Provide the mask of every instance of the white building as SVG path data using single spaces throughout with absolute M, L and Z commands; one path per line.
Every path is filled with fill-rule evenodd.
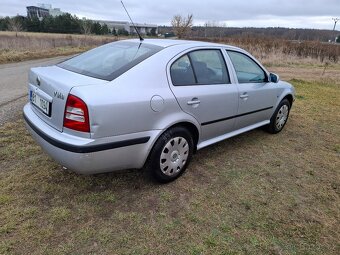
M 53 16 L 54 17 L 58 16 L 63 14 L 63 13 L 60 8 L 52 8 L 52 5 L 50 4 L 38 3 L 37 6 L 41 8 L 46 9 L 49 11 L 49 15 Z
M 94 21 L 99 23 L 102 25 L 106 24 L 110 30 L 116 29 L 116 33 L 119 29 L 124 29 L 130 33 L 128 34 L 136 34 L 135 28 L 134 27 L 132 23 L 124 21 L 114 21 L 98 20 L 94 20 Z M 150 33 L 154 28 L 155 34 L 158 34 L 158 26 L 154 24 L 149 24 L 135 23 L 135 25 L 139 32 L 144 35 Z

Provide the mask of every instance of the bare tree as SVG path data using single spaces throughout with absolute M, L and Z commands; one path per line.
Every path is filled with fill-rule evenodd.
M 217 21 L 208 21 L 204 23 L 205 31 L 205 37 L 220 37 L 220 38 L 224 35 L 224 31 L 226 27 L 226 23 Z
M 81 26 L 83 34 L 87 35 L 90 34 L 91 34 L 92 22 L 91 20 L 88 20 L 84 18 L 81 23 Z
M 193 25 L 193 15 L 189 13 L 187 17 L 184 17 L 180 15 L 175 15 L 172 20 L 171 23 L 175 33 L 176 34 L 178 38 L 182 38 L 186 36 L 190 30 Z
M 92 26 L 93 24 L 92 20 L 89 20 L 85 18 L 83 18 L 83 19 L 80 24 L 81 24 L 81 31 L 84 35 L 84 42 L 83 42 L 85 46 L 87 43 L 87 35 L 91 34 L 92 30 Z
M 20 20 L 20 17 L 18 16 L 14 17 L 13 17 L 9 19 L 8 24 L 8 28 L 11 32 L 12 31 L 16 32 L 16 38 L 17 36 L 17 32 L 19 32 L 23 30 L 22 24 Z

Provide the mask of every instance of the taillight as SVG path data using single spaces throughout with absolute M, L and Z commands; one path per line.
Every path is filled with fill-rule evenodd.
M 78 131 L 85 132 L 90 132 L 89 118 L 87 105 L 86 105 L 84 101 L 77 97 L 73 95 L 69 94 L 66 103 L 65 111 L 64 116 L 64 127 Z

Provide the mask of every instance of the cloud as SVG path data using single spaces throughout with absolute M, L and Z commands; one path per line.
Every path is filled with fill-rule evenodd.
M 237 0 L 213 0 L 201 2 L 194 0 L 177 0 L 163 1 L 147 0 L 139 1 L 125 0 L 124 2 L 135 22 L 144 23 L 154 23 L 162 25 L 169 25 L 170 21 L 174 14 L 180 14 L 185 15 L 191 12 L 194 16 L 195 25 L 209 21 L 222 21 L 231 26 L 279 26 L 294 27 L 317 28 L 332 28 L 332 22 L 331 17 L 337 17 L 340 13 L 340 5 L 339 0 L 262 0 L 255 0 L 248 2 Z M 46 0 L 46 2 L 66 12 L 93 19 L 116 20 L 128 20 L 119 0 L 102 0 L 98 1 L 82 0 Z M 18 1 L 8 0 L 1 0 L 0 16 L 21 14 L 25 15 L 26 12 L 25 5 L 36 5 L 37 0 Z

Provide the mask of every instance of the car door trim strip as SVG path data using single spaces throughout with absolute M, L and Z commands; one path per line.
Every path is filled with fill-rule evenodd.
M 26 116 L 24 114 L 24 118 L 27 124 L 42 138 L 49 143 L 61 149 L 72 152 L 77 153 L 89 153 L 107 150 L 119 148 L 134 145 L 147 143 L 150 139 L 150 136 L 131 139 L 120 141 L 107 143 L 103 144 L 93 145 L 84 146 L 80 146 L 69 144 L 55 140 L 55 139 L 49 136 L 37 128 L 34 124 L 30 122 Z
M 273 108 L 273 106 L 269 107 L 268 107 L 261 109 L 245 113 L 236 115 L 221 119 L 214 120 L 202 123 L 201 125 L 203 126 L 219 122 L 229 120 L 235 118 L 240 117 L 251 114 L 263 111 L 268 110 Z

